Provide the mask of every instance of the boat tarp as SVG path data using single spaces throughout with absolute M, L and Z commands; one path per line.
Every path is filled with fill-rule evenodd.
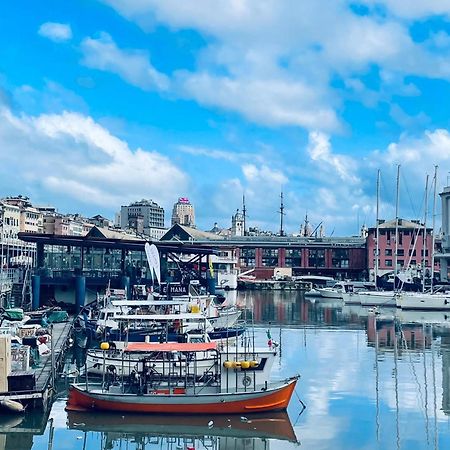
M 125 352 L 170 352 L 174 351 L 183 352 L 202 352 L 217 349 L 217 342 L 195 343 L 149 343 L 137 342 L 137 343 L 129 343 L 125 349 Z
M 9 320 L 23 320 L 24 318 L 24 313 L 23 309 L 19 308 L 10 308 L 5 310 L 3 314 L 3 318 Z
M 55 323 L 64 322 L 68 321 L 69 317 L 67 312 L 65 311 L 53 311 L 49 316 L 47 320 L 48 320 L 49 323 Z

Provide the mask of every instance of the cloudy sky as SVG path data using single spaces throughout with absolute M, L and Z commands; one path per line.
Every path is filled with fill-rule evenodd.
M 439 166 L 438 191 L 446 184 L 450 166 L 450 0 L 364 0 L 358 1 L 330 0 L 163 0 L 44 1 L 16 0 L 0 7 L 0 196 L 26 194 L 37 204 L 52 204 L 62 212 L 99 213 L 112 217 L 123 203 L 150 197 L 165 207 L 167 217 L 176 198 L 187 195 L 195 205 L 198 227 L 209 230 L 215 222 L 230 227 L 230 218 L 246 196 L 249 224 L 274 231 L 279 230 L 279 196 L 282 189 L 285 199 L 285 230 L 296 233 L 307 212 L 313 226 L 323 222 L 327 235 L 356 235 L 361 224 L 374 225 L 377 169 L 381 170 L 381 216 L 387 219 L 395 215 L 396 164 L 401 164 L 400 189 L 400 216 L 407 218 L 423 218 L 426 174 L 432 178 L 435 164 Z M 431 214 L 431 186 L 428 219 Z

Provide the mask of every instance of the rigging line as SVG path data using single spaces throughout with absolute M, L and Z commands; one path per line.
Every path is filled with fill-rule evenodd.
M 408 346 L 404 333 L 403 329 L 400 322 L 398 322 L 398 326 L 400 331 L 401 338 L 401 342 L 404 346 L 407 353 L 409 362 L 410 364 L 412 373 L 414 377 L 415 382 L 416 382 L 419 395 L 420 403 L 420 405 L 422 409 L 422 413 L 425 419 L 424 407 L 424 403 L 423 396 L 420 383 L 417 375 L 413 361 L 412 362 L 411 352 Z
M 423 345 L 423 354 L 424 376 L 424 380 L 425 402 L 425 410 L 426 428 L 427 444 L 429 444 L 429 428 L 428 405 L 428 383 L 427 376 L 426 353 L 426 325 L 422 323 Z
M 415 217 L 417 216 L 417 212 L 414 205 L 411 194 L 408 187 L 407 181 L 403 174 L 401 176 L 403 181 L 408 198 L 410 202 L 410 206 L 414 216 Z
M 438 436 L 437 421 L 437 399 L 436 384 L 435 365 L 435 361 L 433 341 L 432 339 L 431 344 L 431 350 L 432 368 L 433 390 L 434 412 L 434 446 L 435 450 L 438 450 L 439 446 Z

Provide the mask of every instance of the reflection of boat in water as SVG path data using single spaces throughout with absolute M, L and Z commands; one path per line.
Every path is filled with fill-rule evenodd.
M 106 433 L 111 432 L 115 433 L 119 432 L 123 435 L 130 435 L 143 434 L 151 436 L 176 437 L 201 437 L 208 436 L 241 438 L 242 439 L 252 438 L 286 440 L 292 442 L 298 442 L 287 412 L 250 414 L 243 417 L 239 415 L 202 415 L 192 416 L 170 415 L 150 415 L 128 414 L 124 416 L 116 413 L 103 413 L 99 415 L 87 413 L 68 411 L 68 427 L 86 432 L 93 431 Z
M 396 315 L 400 322 L 405 323 L 435 324 L 441 325 L 446 328 L 450 327 L 450 311 L 420 310 L 402 310 L 396 310 Z

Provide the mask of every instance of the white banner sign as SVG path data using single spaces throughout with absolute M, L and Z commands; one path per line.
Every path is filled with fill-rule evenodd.
M 158 283 L 159 284 L 161 283 L 160 262 L 159 253 L 157 248 L 154 244 L 150 245 L 151 244 L 147 243 L 145 245 L 145 251 L 151 274 L 155 273 Z

